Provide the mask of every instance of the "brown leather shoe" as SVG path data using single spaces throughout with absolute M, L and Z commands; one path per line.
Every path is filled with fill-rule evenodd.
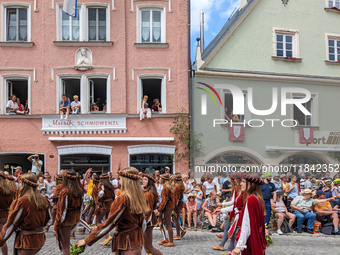
M 183 230 L 181 233 L 181 238 L 183 238 L 186 233 L 186 230 Z
M 163 240 L 158 244 L 161 245 L 165 244 L 169 242 L 168 239 L 164 239 L 166 240 Z
M 216 234 L 216 238 L 217 237 L 220 239 L 224 238 L 222 237 L 224 236 L 220 234 Z
M 212 249 L 217 250 L 219 250 L 224 251 L 224 247 L 223 247 L 216 245 L 212 247 Z
M 182 238 L 180 236 L 177 236 L 173 237 L 173 240 L 180 240 Z
M 171 242 L 173 243 L 169 242 L 162 245 L 166 247 L 171 247 L 175 246 L 173 242 Z

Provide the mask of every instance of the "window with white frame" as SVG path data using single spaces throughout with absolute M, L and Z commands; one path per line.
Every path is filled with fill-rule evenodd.
M 139 15 L 138 20 L 138 40 L 137 38 L 138 43 L 165 43 L 165 13 L 164 8 L 139 8 L 138 15 Z
M 243 123 L 245 119 L 245 115 L 237 115 L 233 113 L 233 96 L 231 92 L 224 92 L 224 118 L 229 122 L 232 120 L 234 123 L 237 122 Z M 246 107 L 246 93 L 244 93 L 244 103 L 245 105 L 244 109 L 248 109 Z
M 291 57 L 291 58 L 295 56 L 294 51 L 294 35 L 290 34 L 278 34 L 277 32 L 276 37 L 276 56 L 279 57 Z
M 1 113 L 4 114 L 16 114 L 15 110 L 6 109 L 9 101 L 12 100 L 12 95 L 16 96 L 15 102 L 18 104 L 23 105 L 18 109 L 21 111 L 25 111 L 30 108 L 31 104 L 30 99 L 30 91 L 29 78 L 24 77 L 20 77 L 15 75 L 12 77 L 4 78 L 2 84 L 1 89 L 2 93 L 1 98 Z
M 107 19 L 106 18 L 106 9 L 104 8 L 89 8 L 88 11 L 88 40 L 91 41 L 106 41 L 106 23 Z
M 28 41 L 28 9 L 23 7 L 19 7 L 21 8 L 6 8 L 6 41 L 12 42 L 10 41 L 18 42 L 22 41 L 23 42 Z
M 62 11 L 62 9 L 60 8 L 62 20 L 61 23 L 62 37 L 62 41 L 79 41 L 80 39 L 80 9 L 78 8 L 76 13 L 76 17 L 73 17 L 69 15 Z
M 328 38 L 328 60 L 331 61 L 340 61 L 340 38 Z
M 307 102 L 302 104 L 307 110 L 307 111 L 311 113 L 313 115 L 306 115 L 295 105 L 294 104 L 293 112 L 294 116 L 294 120 L 296 120 L 298 125 L 313 126 L 313 117 L 312 119 L 314 112 L 314 97 L 313 97 Z M 303 98 L 305 97 L 295 96 L 292 98 L 297 99 Z
M 108 5 L 103 5 L 96 6 L 84 4 L 79 4 L 77 9 L 77 13 L 76 17 L 68 16 L 62 9 L 62 3 L 59 6 L 59 14 L 57 18 L 58 27 L 57 31 L 57 41 L 98 41 L 102 42 L 105 41 L 109 41 L 110 37 L 109 24 L 109 14 Z
M 328 7 L 331 8 L 335 7 L 336 8 L 340 9 L 340 0 L 328 0 Z
M 89 96 L 90 108 L 89 110 L 91 113 L 96 112 L 107 112 L 107 79 L 101 78 L 93 78 L 89 79 Z

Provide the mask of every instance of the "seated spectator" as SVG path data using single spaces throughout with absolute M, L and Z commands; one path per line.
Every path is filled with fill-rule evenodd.
M 326 179 L 322 182 L 325 184 L 321 185 L 322 188 L 320 189 L 325 192 L 326 197 L 324 198 L 331 198 L 332 196 L 332 181 Z M 325 178 L 324 176 L 323 178 Z
M 6 107 L 6 113 L 17 113 L 17 112 L 19 109 L 18 105 L 16 101 L 16 95 L 13 94 L 11 97 L 11 100 L 8 101 Z
M 313 230 L 312 230 L 314 222 L 316 215 L 312 210 L 312 206 L 321 203 L 326 202 L 332 200 L 334 201 L 335 198 L 323 199 L 318 200 L 314 199 L 312 199 L 312 192 L 310 189 L 306 189 L 302 194 L 302 196 L 298 196 L 292 201 L 291 206 L 292 209 L 297 218 L 297 233 L 302 233 L 302 224 L 305 219 L 308 219 L 307 228 L 307 233 L 312 234 L 314 234 Z
M 96 99 L 96 104 L 98 108 L 98 111 L 102 111 L 103 109 L 103 104 L 101 102 L 101 98 L 99 95 Z
M 60 119 L 62 120 L 65 113 L 65 119 L 67 119 L 70 111 L 70 106 L 71 104 L 69 100 L 68 101 L 65 94 L 62 95 L 62 101 L 61 99 L 59 106 L 60 104 Z
M 105 103 L 103 105 L 103 111 L 106 112 L 107 112 L 107 101 L 105 98 Z
M 305 189 L 309 189 L 313 190 L 312 179 L 314 176 L 308 173 L 307 174 L 306 180 L 304 184 Z
M 229 116 L 230 119 L 234 122 L 241 122 L 241 120 L 240 120 L 238 115 L 235 115 L 233 114 L 233 110 L 232 110 Z
M 275 191 L 283 190 L 282 189 L 282 181 L 280 179 L 280 175 L 277 173 L 275 173 L 272 175 L 273 179 L 271 182 L 275 185 Z
M 339 228 L 338 230 L 339 222 L 339 217 L 336 211 L 333 210 L 330 202 L 328 201 L 326 202 L 320 203 L 315 206 L 314 209 L 317 215 L 320 216 L 325 216 L 333 220 L 334 230 L 334 234 L 336 235 L 340 235 Z M 317 198 L 323 200 L 321 199 L 325 199 L 325 192 L 321 191 L 323 190 L 318 190 L 320 191 L 317 191 Z
M 20 98 L 17 98 L 16 101 L 18 105 L 18 110 L 15 112 L 18 114 L 26 115 L 29 114 L 29 110 L 28 107 L 26 111 L 26 107 L 22 106 L 24 105 L 22 103 L 21 105 Z
M 206 199 L 202 207 L 205 212 L 205 213 L 207 216 L 211 226 L 211 232 L 216 231 L 217 231 L 216 225 L 217 221 L 217 217 L 221 212 L 221 211 L 218 205 L 220 204 L 218 199 L 217 196 L 216 191 L 212 191 L 210 194 L 209 198 Z
M 186 204 L 187 213 L 188 223 L 188 228 L 190 232 L 191 230 L 191 220 L 193 217 L 194 225 L 194 231 L 197 231 L 197 213 L 198 203 L 195 201 L 196 195 L 192 193 L 190 193 L 188 197 L 188 200 Z
M 90 112 L 91 111 L 99 111 L 99 109 L 97 105 L 98 104 L 93 103 L 91 106 Z
M 202 186 L 201 184 L 197 184 L 194 189 L 194 191 L 196 196 L 195 200 L 197 203 L 197 209 L 200 219 L 201 226 L 201 230 L 203 230 L 203 218 L 202 207 L 203 195 Z
M 297 217 L 293 214 L 288 212 L 288 211 L 283 201 L 283 196 L 284 192 L 282 191 L 277 191 L 277 197 L 275 202 L 272 198 L 271 201 L 271 207 L 273 211 L 273 217 L 277 218 L 278 222 L 277 223 L 277 232 L 279 235 L 283 235 L 283 233 L 281 230 L 281 228 L 283 221 L 285 218 L 289 220 L 289 225 L 291 228 L 294 223 L 296 218 Z
M 225 118 L 229 123 L 230 119 L 228 115 L 228 108 L 225 108 L 225 112 L 224 116 L 225 114 Z
M 339 202 L 340 194 L 340 179 L 335 179 L 333 183 L 334 185 L 332 189 L 332 195 L 335 199 L 335 204 L 336 206 Z
M 71 106 L 72 114 L 78 114 L 76 113 L 80 112 L 81 103 L 78 99 L 78 96 L 76 95 L 73 96 L 74 101 L 72 101 Z
M 162 110 L 162 105 L 160 103 L 158 98 L 156 98 L 153 100 L 152 111 L 155 112 L 161 112 Z

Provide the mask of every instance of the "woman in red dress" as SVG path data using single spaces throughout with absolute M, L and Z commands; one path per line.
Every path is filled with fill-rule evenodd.
M 265 206 L 262 195 L 261 190 L 261 186 L 263 182 L 256 173 L 252 173 L 248 174 L 238 174 L 241 179 L 241 191 L 245 193 L 243 194 L 244 205 L 242 211 L 242 222 L 240 230 L 236 238 L 237 243 L 236 248 L 232 251 L 232 255 L 264 255 L 267 244 L 265 237 Z

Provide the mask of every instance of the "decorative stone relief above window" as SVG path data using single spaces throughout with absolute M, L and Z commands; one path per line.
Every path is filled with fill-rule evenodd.
M 81 70 L 83 71 L 87 70 L 92 69 L 92 53 L 89 48 L 84 47 L 77 49 L 75 56 L 75 69 Z
M 282 2 L 284 5 L 285 7 L 287 5 L 289 0 L 282 0 Z

